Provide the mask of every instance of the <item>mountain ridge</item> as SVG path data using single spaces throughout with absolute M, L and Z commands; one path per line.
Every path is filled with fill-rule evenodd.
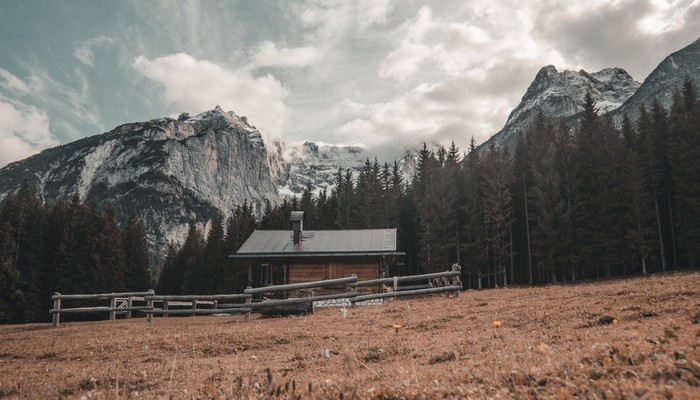
M 236 206 L 246 201 L 253 202 L 257 212 L 261 212 L 263 200 L 275 200 L 277 195 L 270 170 L 268 151 L 259 131 L 233 112 L 224 112 L 218 107 L 193 117 L 183 114 L 178 120 L 166 117 L 140 122 L 123 124 L 110 131 L 46 150 L 38 154 L 0 169 L 0 199 L 26 181 L 35 185 L 42 200 L 52 201 L 58 198 L 68 198 L 76 192 L 85 203 L 99 205 L 107 201 L 112 202 L 122 223 L 131 211 L 138 210 L 146 225 L 149 242 L 156 248 L 161 249 L 170 242 L 181 243 L 186 235 L 189 219 L 205 224 L 216 211 L 229 216 Z

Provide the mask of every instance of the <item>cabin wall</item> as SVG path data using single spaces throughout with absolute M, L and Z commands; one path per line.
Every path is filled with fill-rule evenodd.
M 288 283 L 292 284 L 347 277 L 355 274 L 360 281 L 380 278 L 380 273 L 381 257 L 339 257 L 335 258 L 327 257 L 323 258 L 306 258 L 290 259 L 288 262 Z

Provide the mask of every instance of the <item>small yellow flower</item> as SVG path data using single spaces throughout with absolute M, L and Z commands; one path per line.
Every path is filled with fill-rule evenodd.
M 501 328 L 502 326 L 502 325 L 501 321 L 493 321 L 493 327 L 496 328 Z
M 617 325 L 619 322 L 617 319 L 613 319 L 612 324 Z

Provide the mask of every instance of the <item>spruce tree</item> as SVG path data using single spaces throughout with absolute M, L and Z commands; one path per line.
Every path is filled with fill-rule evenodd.
M 149 262 L 149 252 L 143 220 L 138 217 L 134 212 L 128 218 L 126 227 L 123 234 L 123 239 L 125 258 L 125 276 L 124 285 L 126 291 L 144 291 L 152 288 L 152 283 Z
M 678 242 L 681 253 L 684 257 L 684 266 L 696 266 L 700 256 L 700 161 L 700 108 L 700 104 L 695 86 L 690 79 L 686 79 L 683 88 L 675 92 L 674 101 L 669 119 L 669 159 L 670 175 L 674 197 L 677 207 Z

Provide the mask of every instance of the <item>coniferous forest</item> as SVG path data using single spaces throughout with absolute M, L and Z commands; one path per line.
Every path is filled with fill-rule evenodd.
M 553 283 L 696 268 L 700 260 L 700 103 L 697 88 L 689 81 L 676 91 L 669 111 L 656 101 L 640 110 L 637 122 L 625 117 L 619 130 L 609 116 L 600 116 L 590 95 L 575 127 L 564 120 L 552 120 L 541 112 L 520 138 L 515 153 L 494 146 L 478 151 L 473 139 L 465 154 L 455 146 L 420 149 L 414 175 L 405 182 L 399 165 L 367 160 L 357 178 L 348 170 L 338 169 L 333 190 L 314 196 L 309 185 L 301 197 L 267 205 L 262 219 L 256 222 L 252 206 L 245 202 L 227 219 L 215 214 L 206 235 L 192 222 L 182 247 L 169 246 L 155 274 L 151 274 L 143 222 L 134 214 L 122 229 L 110 204 L 99 209 L 82 205 L 78 197 L 44 205 L 28 184 L 6 197 L 0 208 L 0 323 L 48 321 L 52 293 L 91 293 L 155 288 L 161 294 L 241 293 L 245 284 L 245 267 L 238 261 L 229 258 L 255 229 L 290 229 L 289 215 L 292 210 L 305 210 L 305 230 L 398 228 L 400 249 L 407 255 L 392 273 L 402 275 L 446 270 L 455 261 L 462 265 L 464 288 L 472 288 Z

